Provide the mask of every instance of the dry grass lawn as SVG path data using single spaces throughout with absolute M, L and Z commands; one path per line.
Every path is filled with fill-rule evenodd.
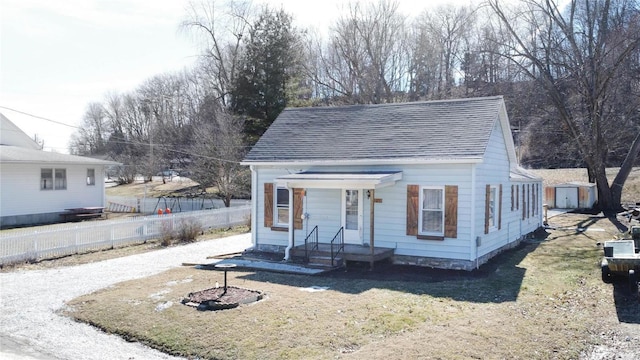
M 622 283 L 604 284 L 600 278 L 599 263 L 602 251 L 594 244 L 618 235 L 616 227 L 606 218 L 575 214 L 567 214 L 550 219 L 558 229 L 501 255 L 477 272 L 438 279 L 438 270 L 416 269 L 414 276 L 422 274 L 427 281 L 372 280 L 370 276 L 358 277 L 358 269 L 334 276 L 308 276 L 249 271 L 229 271 L 229 285 L 264 291 L 266 300 L 230 310 L 203 313 L 179 303 L 188 293 L 213 287 L 224 280 L 222 273 L 186 267 L 173 270 L 145 279 L 126 282 L 70 301 L 69 316 L 134 341 L 139 341 L 172 354 L 201 359 L 294 359 L 377 358 L 400 359 L 414 358 L 443 359 L 575 359 L 593 346 L 604 344 L 612 351 L 607 355 L 614 356 L 617 351 L 640 351 L 640 303 L 628 294 Z M 329 287 L 327 291 L 303 291 L 313 286 Z

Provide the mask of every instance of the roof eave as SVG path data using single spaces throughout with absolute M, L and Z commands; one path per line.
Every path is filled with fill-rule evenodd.
M 400 164 L 409 165 L 424 165 L 447 164 L 477 164 L 483 161 L 482 157 L 470 157 L 466 158 L 442 159 L 407 158 L 387 159 L 369 159 L 325 160 L 282 160 L 278 161 L 274 160 L 270 161 L 245 160 L 239 164 L 249 166 L 261 165 L 259 166 L 345 166 L 368 165 L 396 165 Z
M 58 164 L 63 165 L 82 165 L 105 166 L 119 166 L 123 164 L 121 163 L 109 161 L 89 162 L 60 161 L 35 160 L 0 160 L 0 163 L 5 164 L 37 164 L 54 165 Z

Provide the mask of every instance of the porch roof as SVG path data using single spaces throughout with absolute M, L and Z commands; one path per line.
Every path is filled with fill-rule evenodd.
M 402 171 L 387 171 L 385 172 L 303 172 L 295 174 L 291 174 L 278 177 L 276 181 L 279 186 L 283 186 L 291 188 L 317 188 L 346 189 L 350 188 L 355 189 L 378 189 L 394 185 L 396 182 L 402 179 Z

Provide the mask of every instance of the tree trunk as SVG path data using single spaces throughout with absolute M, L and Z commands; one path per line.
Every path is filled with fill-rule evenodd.
M 619 204 L 615 206 L 612 194 L 611 189 L 608 184 L 608 181 L 606 175 L 606 169 L 604 166 L 600 166 L 595 170 L 596 180 L 596 184 L 598 192 L 598 208 L 605 213 L 617 210 L 619 208 Z
M 621 207 L 621 199 L 623 187 L 632 169 L 634 163 L 639 154 L 640 150 L 640 133 L 639 131 L 634 140 L 628 153 L 611 185 L 611 189 L 612 199 L 614 204 L 619 210 Z

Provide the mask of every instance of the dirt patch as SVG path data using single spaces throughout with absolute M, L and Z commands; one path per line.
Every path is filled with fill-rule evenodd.
M 231 309 L 243 304 L 249 304 L 261 300 L 264 295 L 259 291 L 235 287 L 236 286 L 227 286 L 227 288 L 221 287 L 212 288 L 190 293 L 182 302 L 184 305 L 195 307 L 199 310 L 203 311 L 208 310 L 222 310 Z

